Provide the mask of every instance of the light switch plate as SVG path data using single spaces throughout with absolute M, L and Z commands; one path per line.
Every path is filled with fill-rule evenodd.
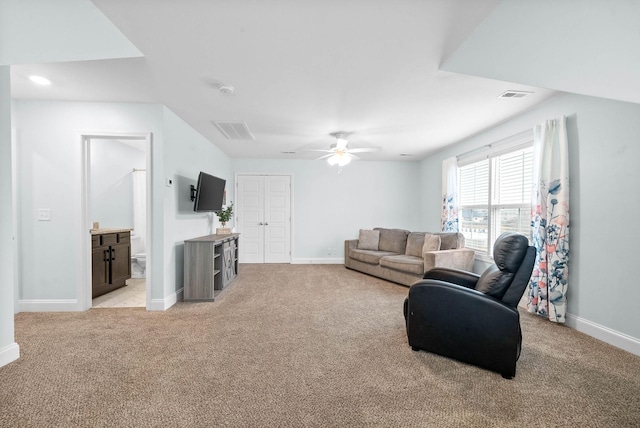
M 51 219 L 51 210 L 49 209 L 38 209 L 38 221 L 50 221 Z

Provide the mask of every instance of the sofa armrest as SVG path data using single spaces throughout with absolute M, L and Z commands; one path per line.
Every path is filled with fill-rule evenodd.
M 429 251 L 423 253 L 424 267 L 424 273 L 436 267 L 441 267 L 471 271 L 473 268 L 475 254 L 474 250 L 466 248 L 460 248 L 460 249 Z
M 350 267 L 350 260 L 351 260 L 349 255 L 351 249 L 356 249 L 359 241 L 358 239 L 353 239 L 351 240 L 345 240 L 344 253 L 344 263 L 346 267 Z

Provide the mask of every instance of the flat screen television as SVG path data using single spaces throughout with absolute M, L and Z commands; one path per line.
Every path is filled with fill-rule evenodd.
M 194 212 L 203 212 L 218 211 L 222 210 L 226 180 L 208 174 L 204 172 L 200 172 L 198 177 L 197 186 L 195 190 Z

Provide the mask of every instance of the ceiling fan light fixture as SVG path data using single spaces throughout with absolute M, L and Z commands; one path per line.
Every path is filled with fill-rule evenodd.
M 337 153 L 327 158 L 327 162 L 332 166 L 337 164 L 339 166 L 344 166 L 350 163 L 352 158 L 348 155 L 343 153 Z
M 339 166 L 344 166 L 350 163 L 351 161 L 351 157 L 347 155 L 343 156 L 342 157 L 338 163 Z

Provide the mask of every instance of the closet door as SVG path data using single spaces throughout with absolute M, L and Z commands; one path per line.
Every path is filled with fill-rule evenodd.
M 291 176 L 270 176 L 238 175 L 237 180 L 237 226 L 240 237 L 240 263 L 291 263 Z
M 264 176 L 243 176 L 237 177 L 237 227 L 241 239 L 239 259 L 240 263 L 264 263 Z
M 290 202 L 291 196 L 290 176 L 265 176 L 265 224 L 264 228 L 265 240 L 265 263 L 290 263 L 291 258 L 290 254 L 291 216 Z

